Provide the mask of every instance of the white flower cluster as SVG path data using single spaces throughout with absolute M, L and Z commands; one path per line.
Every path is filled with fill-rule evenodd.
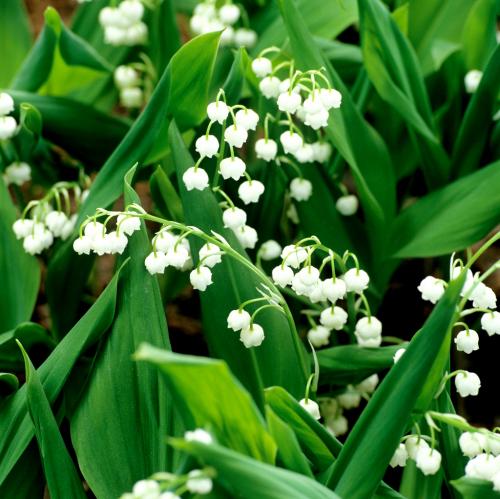
M 209 472 L 203 470 L 195 469 L 190 471 L 187 475 L 179 475 L 159 473 L 153 476 L 156 479 L 147 479 L 138 481 L 134 486 L 131 493 L 122 494 L 121 499 L 181 499 L 181 494 L 185 491 L 195 494 L 203 495 L 210 494 L 213 488 L 213 482 Z M 212 435 L 203 429 L 198 428 L 194 430 L 185 432 L 184 439 L 189 442 L 198 442 L 208 446 L 213 443 Z
M 320 404 L 316 419 L 319 419 L 319 414 L 322 415 L 326 429 L 333 435 L 337 437 L 345 434 L 348 430 L 348 420 L 344 415 L 344 411 L 359 407 L 362 399 L 369 399 L 375 390 L 379 382 L 379 378 L 377 374 L 373 374 L 356 385 L 348 385 L 343 393 L 334 398 L 324 398 L 320 399 Z
M 255 45 L 257 38 L 256 32 L 245 27 L 234 27 L 242 17 L 241 7 L 233 3 L 229 0 L 218 8 L 216 0 L 205 0 L 195 6 L 194 12 L 190 20 L 190 29 L 194 35 L 198 35 L 218 31 L 223 31 L 220 39 L 221 45 L 251 48 Z
M 147 42 L 148 30 L 147 26 L 142 20 L 144 13 L 144 6 L 140 0 L 124 0 L 116 7 L 106 6 L 99 12 L 99 22 L 104 30 L 104 38 L 106 43 L 116 46 L 130 46 L 141 45 Z
M 17 122 L 15 118 L 8 115 L 14 111 L 14 101 L 10 94 L 1 91 L 0 96 L 0 140 L 6 140 L 12 138 L 16 134 L 17 130 Z
M 31 181 L 31 169 L 30 165 L 25 162 L 14 162 L 6 167 L 3 175 L 3 179 L 6 185 L 14 184 L 15 185 L 20 186 L 27 182 Z
M 404 443 L 399 444 L 390 462 L 391 467 L 401 466 L 402 467 L 406 465 L 408 459 L 415 461 L 417 467 L 421 470 L 424 475 L 434 475 L 439 471 L 442 459 L 442 457 L 439 451 L 429 445 L 423 437 L 416 435 L 411 435 L 406 437 Z
M 130 65 L 119 65 L 114 72 L 114 80 L 119 92 L 121 105 L 127 108 L 140 108 L 144 103 L 144 94 L 141 86 L 142 82 L 140 72 Z
M 310 238 L 293 245 L 284 246 L 281 254 L 282 262 L 272 270 L 272 279 L 277 286 L 283 288 L 289 286 L 298 296 L 306 296 L 313 303 L 323 303 L 328 306 L 319 314 L 319 324 L 312 322 L 312 326 L 307 335 L 314 347 L 328 346 L 332 330 L 342 330 L 348 321 L 348 313 L 341 307 L 336 304 L 345 298 L 348 292 L 359 295 L 361 300 L 367 305 L 363 292 L 369 285 L 369 275 L 358 267 L 349 269 L 341 277 L 336 277 L 334 267 L 335 257 L 343 259 L 318 243 L 307 245 L 302 245 Z M 382 324 L 378 319 L 370 314 L 367 309 L 367 315 L 356 322 L 355 335 L 359 346 L 368 347 L 379 347 L 382 341 Z M 312 263 L 313 253 L 318 250 L 327 252 L 328 256 L 324 258 L 320 268 L 315 267 Z M 322 279 L 321 274 L 329 263 L 332 269 L 332 276 L 328 276 Z M 347 253 L 344 257 L 344 265 L 347 260 L 352 254 Z
M 78 184 L 60 183 L 54 185 L 42 200 L 31 201 L 23 212 L 22 217 L 14 222 L 13 229 L 17 239 L 23 239 L 23 247 L 26 252 L 32 255 L 39 254 L 50 247 L 54 241 L 58 237 L 64 240 L 70 236 L 75 227 L 77 214 L 71 214 L 71 207 L 69 201 L 69 190 L 73 190 L 75 204 L 79 205 L 86 196 L 86 191 L 82 192 Z M 66 200 L 65 209 L 62 209 L 60 202 L 61 196 Z M 53 205 L 54 199 L 56 203 L 55 210 Z

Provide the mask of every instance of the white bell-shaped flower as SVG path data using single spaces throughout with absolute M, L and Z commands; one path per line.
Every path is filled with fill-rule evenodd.
M 333 436 L 337 437 L 345 434 L 348 430 L 348 420 L 342 415 L 338 415 L 338 416 L 326 419 L 326 425 L 327 429 Z
M 183 268 L 190 259 L 190 254 L 188 249 L 185 245 L 181 244 L 176 244 L 167 251 L 166 255 L 167 265 L 182 270 Z
M 273 240 L 268 240 L 261 245 L 259 249 L 259 254 L 262 260 L 267 261 L 275 259 L 279 257 L 281 253 L 282 249 L 281 245 L 277 241 Z
M 281 81 L 275 76 L 266 76 L 261 80 L 259 84 L 259 88 L 263 95 L 268 99 L 273 98 L 277 98 L 280 93 L 280 85 Z
M 264 78 L 272 72 L 272 61 L 265 57 L 258 57 L 252 61 L 252 65 L 251 66 L 254 73 L 258 78 Z
M 307 334 L 308 339 L 315 348 L 320 348 L 329 344 L 330 333 L 331 334 L 329 329 L 321 325 L 317 325 L 309 330 Z
M 60 237 L 64 240 L 68 239 L 70 237 L 74 230 L 76 226 L 76 222 L 78 218 L 78 214 L 73 214 L 65 223 L 61 230 L 61 232 Z
M 460 435 L 459 441 L 459 445 L 462 452 L 465 456 L 470 457 L 475 457 L 483 452 L 487 445 L 487 441 L 486 437 L 482 434 L 477 432 L 465 432 Z
M 464 82 L 465 88 L 467 93 L 474 93 L 477 89 L 479 85 L 483 75 L 482 71 L 474 69 L 466 73 L 464 78 Z
M 322 417 L 321 416 L 319 406 L 316 402 L 310 399 L 306 400 L 307 399 L 302 399 L 298 402 L 304 410 L 315 419 L 318 420 Z
M 98 18 L 99 22 L 103 27 L 112 26 L 118 26 L 121 22 L 121 18 L 122 16 L 118 9 L 113 7 L 103 7 L 99 12 Z
M 76 253 L 80 255 L 83 254 L 89 255 L 92 249 L 92 239 L 87 236 L 81 236 L 83 237 L 78 237 L 73 243 L 73 248 Z
M 314 155 L 314 160 L 320 163 L 326 163 L 330 159 L 332 152 L 332 146 L 327 142 L 315 142 L 310 145 L 313 149 Z
M 144 95 L 142 89 L 138 87 L 128 87 L 130 88 L 125 88 L 120 91 L 120 101 L 121 105 L 127 108 L 138 108 L 142 106 L 144 101 Z
M 109 253 L 114 254 L 122 254 L 124 251 L 128 243 L 128 239 L 124 233 L 122 232 L 119 233 L 115 231 L 108 233 L 107 237 L 109 244 Z
M 298 93 L 285 91 L 278 96 L 277 103 L 279 110 L 285 112 L 293 114 L 296 112 L 301 105 L 302 101 L 301 95 Z
M 179 236 L 175 235 L 166 229 L 163 229 L 157 233 L 154 239 L 154 245 L 157 250 L 166 253 L 170 249 L 178 242 Z
M 319 279 L 320 273 L 318 269 L 311 265 L 308 265 L 303 268 L 296 274 L 298 279 L 306 286 L 311 286 L 317 284 Z
M 221 262 L 222 257 L 221 253 L 221 249 L 216 245 L 208 242 L 201 247 L 199 251 L 199 260 L 202 261 L 203 265 L 207 266 L 211 268 L 217 264 Z
M 189 442 L 195 442 L 202 443 L 206 445 L 209 445 L 213 443 L 213 438 L 211 434 L 205 430 L 200 428 L 190 431 L 186 431 L 184 434 L 184 439 Z
M 366 289 L 367 289 L 369 282 L 369 277 L 367 273 L 362 269 L 352 268 L 347 271 L 342 277 L 346 285 L 346 291 L 351 292 L 360 293 Z
M 194 189 L 199 190 L 203 190 L 208 187 L 209 183 L 209 179 L 208 175 L 205 170 L 199 167 L 189 167 L 184 173 L 182 178 L 187 190 L 190 191 Z
M 263 138 L 256 141 L 255 146 L 255 150 L 257 158 L 262 159 L 266 161 L 270 161 L 275 159 L 277 154 L 278 147 L 276 142 L 271 139 L 267 139 Z
M 496 334 L 500 334 L 500 313 L 496 311 L 491 311 L 493 312 L 485 313 L 481 318 L 481 324 L 482 328 L 486 331 L 489 336 Z
M 253 228 L 247 225 L 245 225 L 233 230 L 236 237 L 245 250 L 246 248 L 253 249 L 257 243 L 258 237 L 257 231 Z
M 203 135 L 196 140 L 195 147 L 196 150 L 201 157 L 206 157 L 211 158 L 218 152 L 219 148 L 219 144 L 218 140 L 215 136 L 211 135 Z
M 336 399 L 332 398 L 325 398 L 320 401 L 320 407 L 321 415 L 326 419 L 335 417 L 339 411 L 339 405 Z
M 186 489 L 193 494 L 198 494 L 203 495 L 208 494 L 212 491 L 213 485 L 212 479 L 205 476 L 201 470 L 193 470 L 188 473 L 188 478 L 185 484 Z
M 346 391 L 338 396 L 337 399 L 341 407 L 345 409 L 351 409 L 355 408 L 359 406 L 361 402 L 361 394 L 357 391 L 356 391 L 352 385 L 348 385 Z
M 454 340 L 457 347 L 457 350 L 469 354 L 479 349 L 479 334 L 474 330 L 471 329 L 467 330 L 463 330 L 458 333 Z
M 290 196 L 294 199 L 299 202 L 308 200 L 312 194 L 312 184 L 309 180 L 302 178 L 298 177 L 291 180 L 290 186 Z
M 354 388 L 361 393 L 370 394 L 374 392 L 379 382 L 379 378 L 377 374 L 374 374 L 366 378 Z
M 337 330 L 341 330 L 347 322 L 348 318 L 348 315 L 346 311 L 340 307 L 332 305 L 321 312 L 320 319 L 320 323 L 327 328 Z
M 301 246 L 297 246 L 292 244 L 284 247 L 281 254 L 281 257 L 285 263 L 287 265 L 293 268 L 297 268 L 307 259 L 308 255 L 307 250 Z
M 373 337 L 369 338 L 365 338 L 361 337 L 358 333 L 355 333 L 356 340 L 359 347 L 368 348 L 375 348 L 380 347 L 380 346 L 382 342 L 382 337 L 380 336 Z
M 245 205 L 258 202 L 259 198 L 263 193 L 265 189 L 263 184 L 259 181 L 255 180 L 249 180 L 241 183 L 238 189 L 238 195 Z
M 11 113 L 14 109 L 14 101 L 10 94 L 9 94 L 5 92 L 1 92 L 0 95 L 0 116 L 5 116 Z
M 226 180 L 230 178 L 234 180 L 239 180 L 244 174 L 246 170 L 246 166 L 245 162 L 238 157 L 234 156 L 223 159 L 220 163 L 220 172 L 223 178 Z
M 381 335 L 382 331 L 382 323 L 374 316 L 369 317 L 364 317 L 358 320 L 356 324 L 355 329 L 356 334 L 364 339 L 368 339 L 377 337 Z
M 265 338 L 264 330 L 259 324 L 253 323 L 248 326 L 243 328 L 240 333 L 240 340 L 246 348 L 257 347 L 261 345 Z
M 119 231 L 129 236 L 135 232 L 141 229 L 141 219 L 135 216 L 127 215 L 119 215 L 117 218 L 117 226 L 119 227 Z
M 209 103 L 207 107 L 207 114 L 210 120 L 210 121 L 217 122 L 223 124 L 227 118 L 229 114 L 229 108 L 225 102 L 219 100 L 219 101 Z
M 338 212 L 344 216 L 350 216 L 354 215 L 357 211 L 359 206 L 359 202 L 357 196 L 350 194 L 352 195 L 344 195 L 337 199 L 336 204 L 336 208 Z
M 141 20 L 144 14 L 144 7 L 140 0 L 123 0 L 118 6 L 120 13 L 131 23 L 129 24 L 135 23 Z
M 234 4 L 229 3 L 221 6 L 218 12 L 220 20 L 227 25 L 232 25 L 236 23 L 240 17 L 240 10 L 238 6 Z
M 493 456 L 489 454 L 484 453 L 478 455 L 469 461 L 466 466 L 465 470 L 465 474 L 467 477 L 490 481 L 497 474 L 499 470 L 499 464 L 498 459 Z
M 234 206 L 223 211 L 223 222 L 225 228 L 229 228 L 234 230 L 240 227 L 245 225 L 247 220 L 247 215 L 245 211 Z
M 248 131 L 249 130 L 255 131 L 259 120 L 259 116 L 256 112 L 251 109 L 245 108 L 246 109 L 241 109 L 236 113 L 235 118 L 236 123 L 237 127 L 241 127 Z
M 434 449 L 420 449 L 417 454 L 416 459 L 416 465 L 422 472 L 426 476 L 435 474 L 439 471 L 441 463 L 442 457 L 438 451 Z
M 104 30 L 104 37 L 105 43 L 114 46 L 119 46 L 127 44 L 127 30 L 119 27 L 113 26 L 106 26 Z
M 248 136 L 248 132 L 243 126 L 239 126 L 234 124 L 226 128 L 224 132 L 224 138 L 227 143 L 232 147 L 241 148 L 247 140 Z
M 129 46 L 140 45 L 147 43 L 148 33 L 148 29 L 147 25 L 143 22 L 136 22 L 126 30 L 125 44 Z
M 405 441 L 405 446 L 408 453 L 409 458 L 416 461 L 417 456 L 420 451 L 430 450 L 430 447 L 426 441 L 422 438 L 416 435 L 413 435 L 408 437 Z
M 293 153 L 294 157 L 301 163 L 303 164 L 305 163 L 309 163 L 314 161 L 314 151 L 311 144 L 308 144 L 304 143 L 298 150 Z
M 496 295 L 494 291 L 482 282 L 478 282 L 475 286 L 470 297 L 473 302 L 473 306 L 477 308 L 483 308 L 496 309 Z
M 283 288 L 292 283 L 294 276 L 294 272 L 289 266 L 281 264 L 273 268 L 272 273 L 272 278 L 274 283 L 278 286 Z
M 8 116 L 2 116 L 0 119 L 0 140 L 5 140 L 9 139 L 15 135 L 17 128 L 17 123 L 14 117 Z
M 149 480 L 140 480 L 134 484 L 132 492 L 134 497 L 141 498 L 149 498 L 158 497 L 161 491 L 160 486 L 156 481 L 147 479 Z
M 227 327 L 235 331 L 240 331 L 241 329 L 249 327 L 251 319 L 250 314 L 246 310 L 242 309 L 237 309 L 231 311 L 228 316 L 227 321 Z
M 459 372 L 455 377 L 455 386 L 458 392 L 462 397 L 473 396 L 477 396 L 481 385 L 480 379 L 478 375 L 472 372 L 465 371 L 463 372 Z
M 290 78 L 286 78 L 285 80 L 281 81 L 280 86 L 280 94 L 288 92 L 290 90 L 290 86 L 291 82 Z M 296 84 L 292 90 L 293 93 L 299 94 L 301 90 L 302 86 Z
M 324 109 L 324 106 L 320 95 L 320 91 L 317 89 L 312 91 L 308 97 L 304 100 L 303 107 L 305 112 L 309 114 L 313 114 L 318 112 Z
M 45 223 L 50 231 L 58 238 L 61 234 L 62 230 L 64 226 L 68 220 L 68 218 L 64 212 L 58 211 L 51 211 L 45 219 Z
M 395 352 L 393 356 L 393 360 L 394 364 L 397 363 L 404 354 L 406 351 L 406 349 L 404 348 L 400 348 Z
M 325 109 L 328 110 L 332 108 L 340 108 L 342 101 L 342 95 L 339 91 L 329 88 L 331 89 L 321 89 L 319 93 L 320 99 Z
M 120 65 L 115 69 L 114 74 L 114 79 L 116 86 L 120 89 L 136 87 L 140 84 L 140 76 L 138 72 L 133 68 L 129 66 L 125 65 Z
M 234 39 L 236 47 L 240 47 L 251 48 L 256 44 L 257 40 L 257 33 L 250 29 L 244 28 L 240 28 L 235 31 L 235 35 Z
M 333 277 L 331 278 L 325 279 L 322 283 L 323 294 L 330 302 L 334 303 L 340 299 L 343 299 L 347 291 L 345 283 L 343 279 Z
M 396 450 L 389 464 L 393 468 L 398 466 L 403 467 L 406 465 L 409 456 L 405 446 L 403 443 L 400 443 L 396 449 Z
M 328 125 L 329 112 L 324 109 L 320 109 L 317 113 L 306 113 L 305 115 L 304 124 L 316 130 L 329 126 Z
M 205 291 L 210 284 L 212 284 L 212 274 L 210 268 L 202 265 L 198 267 L 191 271 L 190 276 L 190 282 L 194 289 L 201 291 Z
M 13 226 L 13 230 L 15 234 L 17 239 L 22 239 L 29 235 L 33 229 L 34 221 L 30 219 L 19 219 L 14 222 Z
M 297 133 L 296 133 L 289 130 L 284 132 L 280 136 L 280 141 L 283 147 L 285 153 L 295 153 L 303 144 L 303 138 Z
M 432 276 L 426 276 L 421 282 L 417 288 L 420 292 L 423 300 L 427 300 L 434 304 L 442 297 L 445 291 L 445 284 L 443 280 L 437 279 Z
M 4 174 L 4 179 L 7 185 L 10 184 L 14 184 L 20 186 L 26 182 L 29 182 L 31 179 L 31 169 L 30 165 L 25 162 L 15 162 L 6 167 Z
M 157 250 L 156 252 L 152 252 L 146 257 L 145 262 L 145 266 L 147 270 L 151 275 L 158 274 L 163 274 L 167 265 L 167 261 L 166 254 Z

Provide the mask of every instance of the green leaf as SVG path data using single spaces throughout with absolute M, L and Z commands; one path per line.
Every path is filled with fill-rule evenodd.
M 115 313 L 116 297 L 119 272 L 118 272 L 96 302 L 59 344 L 52 353 L 38 369 L 38 373 L 49 402 L 52 404 L 61 391 L 76 362 L 83 352 L 98 341 L 111 325 Z M 33 425 L 27 412 L 26 399 L 26 386 L 24 386 L 0 406 L 0 488 L 11 471 L 23 454 L 33 437 L 34 433 Z
M 182 221 L 184 218 L 182 204 L 181 200 L 173 184 L 161 166 L 158 166 L 155 171 L 151 176 L 150 181 L 150 186 L 151 194 L 157 208 L 167 218 L 174 221 Z
M 338 149 L 351 168 L 370 229 L 372 247 L 377 253 L 382 250 L 385 243 L 385 234 L 395 211 L 395 180 L 394 173 L 388 152 L 380 137 L 375 131 L 363 118 L 342 81 L 315 44 L 292 0 L 280 0 L 280 8 L 287 30 L 294 58 L 300 69 L 318 69 L 324 66 L 333 84 L 343 95 L 342 106 L 337 110 L 332 110 L 327 133 L 328 137 Z
M 408 0 L 408 35 L 415 49 L 424 75 L 438 70 L 449 55 L 461 48 L 462 36 L 464 25 L 469 13 L 475 2 L 468 0 Z
M 416 56 L 411 46 L 391 17 L 385 5 L 379 0 L 358 0 L 360 15 L 360 25 L 363 56 L 366 70 L 370 79 L 381 97 L 396 110 L 415 133 L 413 136 L 420 153 L 423 171 L 428 185 L 432 188 L 444 184 L 448 173 L 448 158 L 438 139 L 429 100 Z
M 20 158 L 29 160 L 40 139 L 42 128 L 42 118 L 40 112 L 32 105 L 24 102 L 20 104 L 19 130 L 12 140 L 17 148 Z
M 0 45 L 5 55 L 2 59 L 0 65 L 0 87 L 7 86 L 23 61 L 31 46 L 32 38 L 28 17 L 24 3 L 17 0 L 3 0 L 0 4 Z
M 0 400 L 7 395 L 9 395 L 17 390 L 19 386 L 19 381 L 17 376 L 11 373 L 0 372 Z
M 96 497 L 119 497 L 125 490 L 130 490 L 135 482 L 160 470 L 171 469 L 164 438 L 168 434 L 172 434 L 173 408 L 170 396 L 162 391 L 157 370 L 148 365 L 135 363 L 131 357 L 141 342 L 148 342 L 162 348 L 170 348 L 164 309 L 156 276 L 149 275 L 144 266 L 144 260 L 150 251 L 150 242 L 143 222 L 142 228 L 131 236 L 122 260 L 130 255 L 130 261 L 122 273 L 117 299 L 117 311 L 110 332 L 95 361 L 88 383 L 71 420 L 71 435 L 81 471 Z M 139 198 L 131 186 L 135 168 L 125 176 L 125 204 L 140 203 Z
M 260 347 L 248 349 L 244 347 L 237 334 L 227 328 L 227 317 L 230 311 L 239 307 L 242 302 L 259 296 L 257 289 L 263 281 L 251 271 L 229 257 L 225 257 L 213 270 L 213 283 L 200 296 L 202 307 L 204 334 L 212 355 L 225 360 L 232 371 L 256 399 L 257 403 L 261 402 L 263 386 L 280 385 L 295 395 L 303 393 L 307 378 L 309 368 L 305 355 L 305 350 L 295 331 L 291 330 L 288 322 L 281 312 L 271 309 L 265 310 L 257 318 L 256 322 L 264 328 L 266 338 Z M 175 123 L 171 123 L 169 138 L 179 181 L 180 191 L 187 225 L 195 225 L 207 233 L 214 231 L 227 239 L 232 248 L 247 256 L 234 234 L 223 226 L 221 210 L 213 193 L 207 189 L 203 191 L 187 191 L 182 179 L 184 173 L 194 162 L 184 144 Z M 201 246 L 201 242 L 191 241 L 193 255 Z
M 14 100 L 22 106 L 26 103 L 34 107 L 40 112 L 43 124 L 43 136 L 89 166 L 100 167 L 110 155 L 126 134 L 130 126 L 130 121 L 110 116 L 98 111 L 91 107 L 73 100 L 61 97 L 43 96 L 28 92 L 13 90 L 8 90 Z
M 500 215 L 500 191 L 498 187 L 500 180 L 500 162 L 496 162 L 476 172 L 461 178 L 441 189 L 425 196 L 403 211 L 394 224 L 392 254 L 400 258 L 438 256 L 464 249 L 485 236 L 498 222 Z
M 72 95 L 78 98 L 78 92 L 95 84 L 97 80 L 104 77 L 111 72 L 111 66 L 87 43 L 65 27 L 59 15 L 55 9 L 48 7 L 45 12 L 45 25 L 37 41 L 11 84 L 14 89 L 34 92 L 39 90 L 43 93 L 54 95 Z
M 408 499 L 441 499 L 442 495 L 443 473 L 440 471 L 434 475 L 426 476 L 416 467 L 415 461 L 409 459 L 403 471 L 403 478 L 402 476 L 400 491 L 403 496 Z
M 415 404 L 439 353 L 444 342 L 448 338 L 449 332 L 455 318 L 455 310 L 463 284 L 464 276 L 451 282 L 447 290 L 420 331 L 412 339 L 404 355 L 391 369 L 374 394 L 351 431 L 336 461 L 328 482 L 341 497 L 370 497 L 379 485 L 383 477 L 389 462 L 409 422 Z M 359 476 L 363 476 L 363 481 L 358 480 Z
M 296 6 L 307 28 L 313 35 L 330 39 L 335 38 L 349 26 L 355 23 L 358 19 L 357 4 L 352 0 L 343 1 L 335 0 L 297 0 Z M 267 9 L 256 21 L 254 26 L 260 33 L 257 44 L 253 50 L 255 54 L 270 46 L 282 46 L 286 39 L 287 31 L 279 16 L 279 11 L 274 2 L 270 2 Z
M 331 384 L 338 385 L 357 384 L 371 375 L 392 367 L 393 363 L 393 356 L 398 349 L 406 347 L 406 343 L 397 345 L 377 348 L 362 348 L 355 345 L 350 345 L 338 346 L 326 349 L 319 350 L 317 354 L 320 370 L 320 384 Z
M 199 123 L 205 111 L 209 81 L 218 45 L 220 33 L 210 33 L 191 40 L 181 48 L 171 60 L 155 90 L 154 94 L 143 112 L 103 166 L 92 185 L 89 195 L 79 211 L 77 229 L 87 216 L 93 215 L 97 207 L 108 207 L 121 195 L 123 176 L 136 163 L 142 163 L 148 155 L 156 140 L 166 140 L 159 133 L 165 120 L 171 117 L 182 116 L 181 120 L 184 126 L 193 126 Z M 49 266 L 47 285 L 47 291 L 54 322 L 54 328 L 60 336 L 74 323 L 79 300 L 91 267 L 92 258 L 80 258 L 72 250 L 72 237 L 54 254 Z M 60 280 L 60 275 L 67 275 L 65 280 Z M 81 265 L 74 264 L 78 257 Z M 79 230 L 75 229 L 74 238 Z
M 454 144 L 451 169 L 452 173 L 456 176 L 462 176 L 477 169 L 479 165 L 483 151 L 489 136 L 485 131 L 487 124 L 491 123 L 497 104 L 497 100 L 500 90 L 500 56 L 500 44 L 492 55 L 485 69 L 478 88 L 473 94 L 466 111 Z
M 37 372 L 22 345 L 18 342 L 25 361 L 26 377 L 26 397 L 28 410 L 33 424 L 41 455 L 47 486 L 52 499 L 66 498 L 77 499 L 86 497 L 79 475 L 69 454 L 59 430 L 57 422 L 52 412 L 51 407 Z
M 463 476 L 462 478 L 452 481 L 451 485 L 462 495 L 463 499 L 500 499 L 500 493 L 493 490 L 493 485 L 491 481 L 482 480 Z
M 219 442 L 237 451 L 265 462 L 273 463 L 275 459 L 276 445 L 267 430 L 263 419 L 249 394 L 231 373 L 226 363 L 220 360 L 176 354 L 159 349 L 147 344 L 142 344 L 135 355 L 135 359 L 154 363 L 164 375 L 164 379 L 175 401 L 175 405 L 182 418 L 186 428 L 206 427 L 215 434 Z
M 27 254 L 23 248 L 22 241 L 17 240 L 13 231 L 12 226 L 18 217 L 18 213 L 12 202 L 8 191 L 2 179 L 0 179 L 0 274 L 2 278 L 2 284 L 0 288 L 0 333 L 14 328 L 20 323 L 30 319 L 36 302 L 40 281 L 40 267 L 36 258 Z
M 197 457 L 207 465 L 212 466 L 217 472 L 216 479 L 232 496 L 251 499 L 258 497 L 262 499 L 316 499 L 336 499 L 337 495 L 317 482 L 305 476 L 260 462 L 218 445 L 206 445 L 195 442 L 187 442 L 179 440 L 174 440 L 170 442 L 177 447 Z

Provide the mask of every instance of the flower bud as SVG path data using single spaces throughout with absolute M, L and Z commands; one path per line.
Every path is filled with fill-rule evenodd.
M 314 401 L 310 399 L 306 400 L 307 399 L 302 399 L 298 402 L 304 410 L 311 416 L 318 421 L 321 417 L 320 411 L 319 409 L 319 405 Z
M 346 195 L 340 197 L 336 202 L 336 208 L 338 212 L 344 216 L 351 216 L 355 214 L 358 210 L 359 204 L 358 198 L 354 195 Z
M 466 73 L 464 78 L 464 82 L 465 88 L 467 93 L 474 93 L 477 89 L 479 85 L 483 75 L 481 71 L 475 69 Z

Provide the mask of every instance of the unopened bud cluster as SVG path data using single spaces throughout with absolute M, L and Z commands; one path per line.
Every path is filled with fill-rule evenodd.
M 235 4 L 230 0 L 223 2 L 219 6 L 217 0 L 206 0 L 195 5 L 194 11 L 189 23 L 191 31 L 194 35 L 198 35 L 213 32 L 222 31 L 220 41 L 221 45 L 250 48 L 254 46 L 257 40 L 257 33 L 241 23 L 246 20 L 246 14 L 243 10 L 241 4 Z

